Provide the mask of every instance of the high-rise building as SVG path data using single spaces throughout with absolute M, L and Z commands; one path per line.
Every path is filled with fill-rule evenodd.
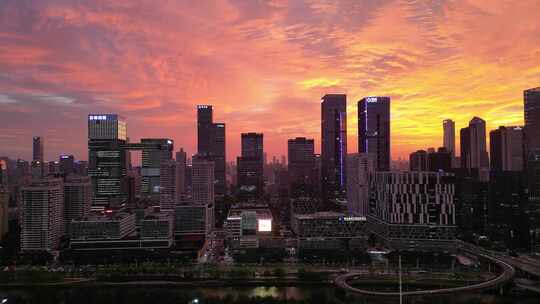
M 141 172 L 141 197 L 145 199 L 156 201 L 160 201 L 160 171 L 162 162 L 172 160 L 172 152 L 174 148 L 172 139 L 164 138 L 141 138 L 142 151 Z M 162 147 L 157 149 L 156 147 Z
M 452 169 L 452 158 L 451 153 L 444 148 L 445 147 L 441 147 L 436 151 L 434 151 L 428 154 L 428 170 L 432 172 L 437 172 L 441 171 L 448 172 Z
M 346 181 L 347 132 L 347 126 L 346 95 L 342 94 L 330 94 L 322 97 L 321 102 L 321 177 L 323 196 L 326 200 L 345 197 Z
M 192 198 L 194 204 L 205 205 L 213 205 L 215 200 L 214 183 L 215 180 L 214 175 L 214 162 L 210 159 L 203 156 L 195 155 L 192 159 Z
M 41 163 L 45 162 L 44 161 L 44 138 L 39 136 L 34 136 L 33 139 L 33 161 L 38 161 Z
M 60 155 L 59 160 L 60 168 L 60 172 L 67 175 L 73 173 L 74 173 L 75 169 L 74 155 Z
M 314 194 L 318 187 L 317 173 L 316 169 L 314 147 L 314 140 L 303 137 L 296 137 L 298 138 L 288 140 L 288 167 L 290 191 L 291 195 L 296 194 L 300 195 L 305 194 Z
M 30 167 L 30 171 L 32 178 L 36 178 L 38 179 L 43 177 L 47 175 L 47 172 L 56 173 L 51 171 L 47 169 L 46 170 L 47 166 L 41 162 L 37 160 L 33 160 L 35 161 L 32 161 Z
M 60 239 L 64 233 L 63 211 L 64 203 L 64 195 L 63 182 L 61 178 L 34 179 L 31 184 L 21 188 L 21 242 L 20 246 L 22 251 L 51 251 L 57 249 Z
M 3 185 L 0 184 L 0 240 L 1 240 L 5 237 L 8 232 L 8 220 L 9 200 L 9 190 L 7 186 Z
M 366 97 L 358 102 L 358 149 L 359 153 L 367 153 L 375 156 L 377 171 L 389 171 L 391 158 L 390 137 L 391 126 L 390 121 L 390 97 Z
M 443 121 L 443 146 L 451 155 L 452 166 L 454 167 L 455 163 L 456 156 L 455 153 L 455 123 L 452 119 L 447 119 Z
M 92 200 L 91 183 L 90 176 L 67 175 L 65 179 L 64 184 L 64 214 L 65 230 L 66 234 L 69 234 L 69 228 L 72 220 L 86 217 L 90 213 Z
M 461 129 L 460 135 L 461 147 L 461 167 L 465 169 L 484 169 L 489 168 L 489 160 L 486 143 L 486 122 L 482 119 L 478 117 L 474 117 L 469 123 L 468 127 Z
M 373 224 L 374 232 L 385 240 L 387 246 L 396 249 L 451 250 L 454 246 L 456 231 L 456 219 L 454 195 L 454 178 L 452 174 L 441 172 L 377 172 L 373 175 L 371 185 L 370 212 L 369 219 Z
M 409 157 L 409 161 L 410 171 L 428 171 L 429 164 L 428 161 L 428 153 L 424 150 L 418 150 L 418 151 L 411 153 Z
M 93 208 L 98 209 L 117 206 L 125 202 L 126 198 L 125 184 L 126 170 L 126 153 L 123 147 L 126 143 L 127 135 L 127 126 L 126 121 L 122 116 L 115 114 L 90 114 L 88 117 L 88 175 L 91 177 L 93 198 L 92 200 Z
M 160 210 L 174 210 L 176 203 L 180 202 L 184 187 L 184 179 L 182 176 L 185 172 L 184 168 L 183 168 L 181 163 L 174 160 L 166 160 L 161 162 L 160 179 Z
M 197 154 L 205 157 L 209 157 L 215 162 L 214 175 L 216 179 L 215 188 L 215 193 L 218 195 L 222 195 L 226 194 L 227 187 L 226 180 L 226 125 L 223 123 L 214 123 L 213 118 L 213 109 L 211 105 L 197 105 L 197 115 L 198 149 Z
M 8 183 L 8 164 L 6 160 L 2 159 L 0 159 L 0 186 L 9 184 Z
M 241 156 L 237 158 L 237 185 L 239 190 L 245 195 L 256 198 L 262 196 L 264 189 L 264 174 L 263 170 L 264 168 L 263 133 L 241 133 Z
M 540 87 L 528 89 L 524 91 L 524 118 L 525 122 L 524 131 L 525 163 L 525 169 L 527 176 L 527 185 L 529 197 L 529 201 L 527 211 L 530 216 L 530 220 L 531 224 L 530 233 L 532 237 L 531 244 L 532 250 L 540 251 Z
M 490 152 L 491 170 L 500 172 L 503 171 L 523 171 L 523 127 L 513 126 L 506 127 L 502 126 L 497 129 L 490 132 Z
M 347 157 L 347 206 L 349 212 L 355 215 L 367 216 L 369 211 L 369 183 L 371 174 L 375 172 L 375 161 L 374 156 L 367 153 L 361 153 L 357 154 L 349 154 Z
M 188 187 L 187 180 L 187 153 L 181 148 L 180 150 L 176 152 L 176 158 L 177 166 L 179 167 L 180 173 L 179 177 L 180 179 L 179 184 L 180 182 L 180 189 L 178 195 L 181 195 L 187 192 Z

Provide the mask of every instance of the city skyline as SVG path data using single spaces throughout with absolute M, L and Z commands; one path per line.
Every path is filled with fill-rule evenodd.
M 0 42 L 2 46 L 0 88 L 0 143 L 6 156 L 31 159 L 31 136 L 42 136 L 46 139 L 45 160 L 56 159 L 59 154 L 74 154 L 76 159 L 86 159 L 85 116 L 89 113 L 119 113 L 128 118 L 132 139 L 163 137 L 171 138 L 192 155 L 196 150 L 196 128 L 195 105 L 213 104 L 220 121 L 227 122 L 227 154 L 230 161 L 240 153 L 239 133 L 255 130 L 265 134 L 267 155 L 286 155 L 287 139 L 303 136 L 315 139 L 315 151 L 320 152 L 319 101 L 324 94 L 344 93 L 348 95 L 348 133 L 349 153 L 356 152 L 357 136 L 355 101 L 367 96 L 389 96 L 392 100 L 392 157 L 406 159 L 409 153 L 424 147 L 441 147 L 440 122 L 448 118 L 455 120 L 457 130 L 463 128 L 471 117 L 478 116 L 486 120 L 488 132 L 502 125 L 523 125 L 523 90 L 538 86 L 540 75 L 534 60 L 540 49 L 538 28 L 533 26 L 540 4 L 536 1 L 521 1 L 517 3 L 493 3 L 488 6 L 472 1 L 424 4 L 403 2 L 345 1 L 333 4 L 299 2 L 288 8 L 277 1 L 260 4 L 225 2 L 217 2 L 211 7 L 173 3 L 157 6 L 147 3 L 117 5 L 106 2 L 70 4 L 53 1 L 26 3 L 6 1 L 0 14 Z

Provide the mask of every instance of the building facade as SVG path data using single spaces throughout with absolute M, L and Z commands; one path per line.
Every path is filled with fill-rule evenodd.
M 484 169 L 489 168 L 489 160 L 486 143 L 486 122 L 482 119 L 478 117 L 474 117 L 469 123 L 468 127 L 461 129 L 460 133 L 461 149 L 461 168 L 468 169 Z
M 367 153 L 374 156 L 376 160 L 376 167 L 377 171 L 390 171 L 391 152 L 390 129 L 391 125 L 390 120 L 390 114 L 391 104 L 390 97 L 365 97 L 358 102 L 358 149 L 359 153 Z
M 323 197 L 327 200 L 345 197 L 346 183 L 346 167 L 347 145 L 347 117 L 346 106 L 347 104 L 346 95 L 342 94 L 330 94 L 322 97 L 321 102 L 321 177 Z
M 52 251 L 58 249 L 60 239 L 64 234 L 64 223 L 63 219 L 64 195 L 63 182 L 61 178 L 47 178 L 33 180 L 31 184 L 26 186 L 22 187 L 20 192 L 21 198 L 21 241 L 20 245 L 22 251 Z
M 376 172 L 371 180 L 370 219 L 373 231 L 385 241 L 389 247 L 400 249 L 417 249 L 440 248 L 444 250 L 452 249 L 456 234 L 455 202 L 454 198 L 455 190 L 453 174 L 441 172 Z
M 525 163 L 525 169 L 527 177 L 527 184 L 529 199 L 527 211 L 529 215 L 531 224 L 530 230 L 531 240 L 531 246 L 533 250 L 540 250 L 540 87 L 528 89 L 524 91 L 524 122 L 525 120 L 524 133 Z
M 443 146 L 451 155 L 452 167 L 456 166 L 455 165 L 455 161 L 456 157 L 455 152 L 455 123 L 452 119 L 447 119 L 443 121 Z
M 237 158 L 237 187 L 240 193 L 244 196 L 254 198 L 258 198 L 262 196 L 264 192 L 264 157 L 263 134 L 251 132 L 252 133 L 241 133 L 241 156 Z
M 92 187 L 90 177 L 86 176 L 69 175 L 65 178 L 64 185 L 64 212 L 65 234 L 70 234 L 70 224 L 72 220 L 83 218 L 89 215 L 91 209 L 92 197 Z
M 141 198 L 156 201 L 160 201 L 160 191 L 161 187 L 160 182 L 160 177 L 161 163 L 172 160 L 172 152 L 174 149 L 174 145 L 172 139 L 162 138 L 141 138 L 142 151 L 141 172 Z M 155 146 L 162 147 L 156 150 Z
M 500 172 L 505 171 L 523 171 L 524 160 L 523 157 L 524 154 L 523 149 L 523 128 L 518 126 L 502 126 L 497 129 L 490 132 L 490 164 L 491 170 Z
M 122 116 L 115 114 L 89 114 L 88 119 L 88 174 L 91 178 L 92 182 L 92 189 L 93 197 L 92 202 L 93 208 L 102 210 L 109 207 L 117 206 L 125 202 L 126 198 L 125 190 L 126 184 L 126 153 L 122 146 L 126 143 L 127 135 L 127 125 L 126 121 Z
M 209 157 L 214 163 L 214 177 L 216 178 L 215 189 L 216 195 L 223 195 L 227 193 L 226 170 L 226 123 L 215 123 L 213 120 L 213 107 L 210 105 L 197 105 L 197 136 L 198 140 L 197 149 L 198 147 L 197 154 L 202 156 Z
M 418 150 L 418 151 L 411 153 L 409 157 L 409 161 L 410 171 L 428 171 L 429 164 L 428 159 L 428 155 L 427 151 L 423 150 Z
M 367 216 L 369 209 L 369 182 L 371 174 L 375 172 L 376 163 L 373 155 L 366 153 L 361 153 L 359 154 L 349 154 L 347 157 L 347 171 L 348 175 L 347 182 L 347 204 L 349 213 L 362 216 Z
M 298 138 L 288 140 L 288 168 L 290 192 L 291 196 L 308 195 L 313 195 L 318 192 L 318 184 L 319 184 L 316 167 L 314 148 L 314 140 L 303 137 L 296 137 Z

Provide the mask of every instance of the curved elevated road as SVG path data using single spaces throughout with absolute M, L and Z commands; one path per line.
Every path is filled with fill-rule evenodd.
M 404 296 L 441 295 L 462 292 L 472 292 L 492 289 L 503 285 L 510 281 L 512 281 L 515 274 L 515 270 L 514 267 L 499 259 L 485 254 L 476 252 L 476 250 L 465 250 L 476 255 L 487 259 L 498 265 L 501 269 L 502 273 L 493 279 L 476 284 L 466 286 L 451 288 L 434 289 L 428 290 L 402 292 L 403 297 Z M 348 284 L 348 281 L 353 280 L 357 277 L 363 276 L 362 274 L 356 273 L 348 273 L 350 274 L 345 274 L 338 277 L 334 281 L 337 286 L 345 291 L 368 296 L 389 297 L 394 297 L 399 296 L 399 292 L 381 292 L 361 289 L 353 287 Z

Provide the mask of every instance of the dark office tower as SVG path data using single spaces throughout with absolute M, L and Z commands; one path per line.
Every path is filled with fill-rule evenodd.
M 151 200 L 158 202 L 160 198 L 160 170 L 162 162 L 167 161 L 172 159 L 173 143 L 172 139 L 162 138 L 146 138 L 141 140 L 142 150 L 141 173 L 141 198 Z
M 263 137 L 263 133 L 241 133 L 241 156 L 237 158 L 237 185 L 241 195 L 250 198 L 258 198 L 262 196 L 264 188 L 264 181 L 263 168 L 264 164 Z
M 263 133 L 256 133 L 253 132 L 249 133 L 241 133 L 241 157 L 251 157 L 256 158 L 262 161 L 264 160 L 263 141 Z
M 41 163 L 45 162 L 44 161 L 44 140 L 42 137 L 38 136 L 34 136 L 33 139 L 33 161 L 38 161 Z
M 478 117 L 474 117 L 469 123 L 468 127 L 461 130 L 461 156 L 462 168 L 471 169 L 484 169 L 489 168 L 489 160 L 486 143 L 486 122 L 482 119 Z
M 215 187 L 215 195 L 224 195 L 227 193 L 226 172 L 226 125 L 223 123 L 213 123 L 213 136 L 211 156 L 212 160 L 214 163 L 214 176 L 216 180 Z
M 347 144 L 347 128 L 346 95 L 342 94 L 330 94 L 322 97 L 321 102 L 321 171 L 323 197 L 328 201 L 337 198 L 344 198 L 346 189 L 346 166 Z
M 0 159 L 0 187 L 8 184 L 8 174 L 7 161 L 3 159 Z
M 210 154 L 212 149 L 213 125 L 213 109 L 211 105 L 197 105 L 197 136 L 198 140 L 197 145 L 197 150 L 198 154 Z
M 533 250 L 540 251 L 540 87 L 529 89 L 524 91 L 524 118 L 525 122 L 524 131 L 525 163 L 525 167 L 527 178 L 529 201 L 527 212 L 530 214 L 531 228 L 531 234 L 532 238 L 531 242 Z
M 523 127 L 513 126 L 506 127 L 502 126 L 497 129 L 490 132 L 490 142 L 491 170 L 499 172 L 504 171 L 523 171 Z
M 181 148 L 180 150 L 176 152 L 176 161 L 180 171 L 179 176 L 180 179 L 179 184 L 180 187 L 178 195 L 180 196 L 187 192 L 186 191 L 186 190 L 188 186 L 187 183 L 186 175 L 187 165 L 187 153 Z
M 72 155 L 60 155 L 59 159 L 60 171 L 62 173 L 67 175 L 75 172 L 74 156 Z
M 428 153 L 424 150 L 419 150 L 410 154 L 409 161 L 410 171 L 428 171 Z
M 428 170 L 432 172 L 441 172 L 439 171 L 449 172 L 452 167 L 452 158 L 451 153 L 444 148 L 445 147 L 440 147 L 437 151 L 428 154 Z
M 93 192 L 92 206 L 95 210 L 118 206 L 125 202 L 126 198 L 125 184 L 126 170 L 126 153 L 123 147 L 126 143 L 127 133 L 127 127 L 125 119 L 119 115 L 115 114 L 90 114 L 88 117 L 88 147 L 89 151 L 88 160 L 88 174 L 91 178 L 92 182 L 92 194 Z
M 455 159 L 455 123 L 452 119 L 447 119 L 443 121 L 443 147 L 451 154 L 452 162 L 452 163 L 454 167 Z
M 389 171 L 390 169 L 390 108 L 390 97 L 366 97 L 358 102 L 358 133 L 359 153 L 367 153 L 374 156 L 376 160 L 376 167 L 377 171 Z
M 470 150 L 470 136 L 469 127 L 465 127 L 460 130 L 460 168 L 464 169 L 468 169 L 468 162 Z
M 207 157 L 214 161 L 214 175 L 216 179 L 215 188 L 216 195 L 222 195 L 226 194 L 226 176 L 225 172 L 226 162 L 226 125 L 223 123 L 213 123 L 213 109 L 211 105 L 197 105 L 197 116 L 198 148 L 197 155 Z
M 298 138 L 288 140 L 288 162 L 289 182 L 290 192 L 292 196 L 310 194 L 312 194 L 316 188 L 317 182 L 314 147 L 314 140 L 303 137 L 296 137 Z

